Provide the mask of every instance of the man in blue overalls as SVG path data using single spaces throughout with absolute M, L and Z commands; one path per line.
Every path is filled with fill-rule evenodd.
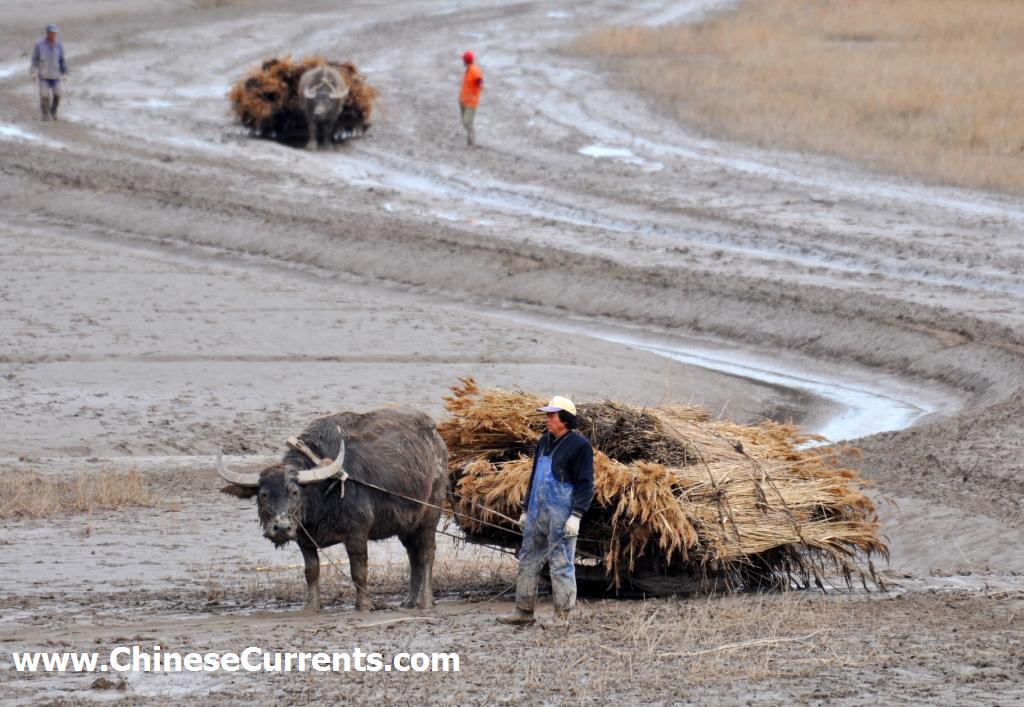
M 515 614 L 498 619 L 503 623 L 518 624 L 533 624 L 539 576 L 546 560 L 550 565 L 555 617 L 561 623 L 567 623 L 576 598 L 574 556 L 580 521 L 593 500 L 593 451 L 587 439 L 574 430 L 578 426 L 575 403 L 565 397 L 555 396 L 548 405 L 538 409 L 546 414 L 547 431 L 538 442 L 530 481 L 520 522 L 524 535 L 519 561 Z

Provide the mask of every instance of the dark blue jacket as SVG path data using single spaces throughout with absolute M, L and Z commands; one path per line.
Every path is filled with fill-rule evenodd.
M 573 483 L 574 487 L 572 513 L 580 517 L 589 509 L 593 499 L 593 450 L 588 440 L 576 431 L 568 431 L 554 444 L 552 453 L 552 441 L 550 433 L 545 432 L 538 442 L 535 452 L 532 473 L 523 506 L 524 513 L 527 508 L 532 490 L 537 466 L 537 457 L 551 453 L 552 457 L 552 472 L 557 481 Z

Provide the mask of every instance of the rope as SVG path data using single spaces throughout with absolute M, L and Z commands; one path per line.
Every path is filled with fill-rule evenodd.
M 343 485 L 346 479 L 372 489 L 456 516 L 467 518 L 475 522 L 523 537 L 522 531 L 507 528 L 467 514 L 437 505 L 422 499 L 417 499 L 363 480 L 352 477 L 347 475 L 341 481 L 341 495 L 344 495 Z M 491 508 L 484 506 L 453 492 L 457 497 L 473 506 L 493 514 L 518 526 L 519 521 Z M 328 566 L 337 566 L 341 564 L 331 558 L 304 526 L 300 520 L 296 519 L 301 530 L 327 560 Z M 486 604 L 504 595 L 517 586 L 518 579 L 478 604 Z M 556 546 L 552 543 L 537 563 L 538 572 L 554 550 Z M 474 543 L 503 553 L 515 556 L 515 553 L 505 548 L 484 543 Z M 460 540 L 466 540 L 466 538 L 457 536 L 442 529 L 434 528 L 435 532 Z M 478 609 L 476 605 L 465 611 L 450 615 L 450 618 L 458 618 Z M 370 593 L 366 587 L 362 587 L 352 580 L 352 585 L 366 593 Z M 298 449 L 308 456 L 309 452 L 304 449 Z M 400 608 L 395 608 L 401 613 L 409 613 Z
M 416 503 L 448 513 L 469 519 L 482 524 L 507 532 L 522 536 L 522 532 L 482 520 L 463 513 L 434 504 L 424 500 L 411 497 L 350 476 L 349 480 L 367 487 Z M 517 520 L 490 508 L 475 503 L 467 499 L 462 499 L 473 505 L 519 526 L 518 520 Z
M 523 536 L 523 532 L 485 521 L 449 508 L 444 508 L 420 499 L 412 498 L 370 483 L 349 476 L 349 480 L 410 501 L 438 509 L 445 513 L 460 516 L 491 527 L 521 536 Z M 452 494 L 476 507 L 499 516 L 519 525 L 519 522 L 499 512 L 474 502 L 458 494 Z M 508 554 L 516 555 L 515 553 L 503 547 L 475 541 L 473 544 Z M 465 536 L 461 537 L 436 528 L 436 532 L 461 540 L 466 540 Z M 578 550 L 576 554 L 592 559 L 601 560 L 603 558 Z
M 449 509 L 436 505 L 424 500 L 410 497 L 363 480 L 350 477 L 342 468 L 327 493 L 333 490 L 335 484 L 340 483 L 340 495 L 344 497 L 344 481 L 351 480 L 360 484 L 406 500 L 466 518 L 494 528 L 522 536 L 522 532 L 517 530 L 508 528 Z M 314 453 L 304 440 L 294 437 L 289 437 L 287 441 L 288 445 L 308 458 L 318 467 L 326 460 Z M 495 515 L 517 526 L 519 525 L 519 521 L 491 508 L 484 506 L 453 492 L 458 498 L 473 506 Z M 555 446 L 561 441 L 560 437 Z M 340 427 L 337 432 L 341 432 Z

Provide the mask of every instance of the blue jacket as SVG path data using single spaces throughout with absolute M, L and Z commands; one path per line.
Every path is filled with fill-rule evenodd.
M 574 487 L 572 513 L 580 518 L 589 508 L 593 499 L 593 450 L 588 440 L 576 431 L 569 431 L 553 445 L 553 453 L 549 452 L 552 448 L 552 439 L 550 433 L 545 432 L 538 442 L 534 458 L 530 481 L 524 501 L 524 513 L 527 508 L 531 494 L 537 467 L 537 456 L 552 453 L 552 472 L 557 481 L 573 483 Z
M 59 79 L 67 73 L 64 51 L 61 43 L 56 40 L 52 46 L 44 38 L 37 43 L 34 48 L 31 61 L 31 69 L 38 69 L 40 79 Z

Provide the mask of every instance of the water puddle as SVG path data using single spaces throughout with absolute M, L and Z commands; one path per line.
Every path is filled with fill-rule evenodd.
M 192 99 L 224 99 L 231 87 L 227 84 L 217 84 L 219 85 L 191 86 L 172 89 L 174 94 L 183 98 Z
M 859 438 L 886 431 L 899 430 L 910 426 L 919 419 L 935 411 L 932 407 L 899 399 L 878 391 L 844 385 L 840 381 L 816 379 L 798 372 L 787 372 L 781 369 L 768 367 L 771 363 L 710 350 L 695 349 L 689 346 L 682 348 L 627 336 L 603 335 L 603 339 L 623 344 L 677 361 L 728 374 L 805 391 L 838 404 L 843 412 L 830 418 L 812 431 L 834 441 Z
M 487 226 L 494 225 L 494 221 L 488 219 L 484 219 L 465 216 L 454 212 L 438 210 L 431 210 L 430 214 L 441 220 L 479 226 Z M 393 206 L 389 209 L 387 204 L 385 208 L 389 210 L 394 211 Z
M 617 329 L 596 323 L 547 319 L 539 315 L 524 315 L 501 312 L 485 312 L 490 316 L 561 332 L 587 336 L 645 351 L 679 362 L 730 375 L 802 391 L 835 404 L 840 410 L 839 414 L 805 425 L 805 431 L 822 435 L 831 441 L 851 440 L 883 432 L 904 429 L 942 407 L 937 401 L 939 397 L 927 398 L 919 392 L 915 396 L 892 380 L 889 387 L 806 372 L 750 353 L 701 347 L 638 330 Z
M 17 126 L 8 124 L 0 124 L 0 139 L 32 141 L 40 141 L 42 138 L 36 134 L 28 132 Z
M 611 159 L 618 162 L 639 167 L 643 170 L 651 172 L 660 171 L 665 166 L 661 163 L 649 161 L 637 155 L 627 148 L 611 147 L 599 144 L 594 144 L 581 148 L 578 152 L 583 155 L 599 159 Z
M 178 104 L 168 101 L 160 99 L 151 98 L 149 99 L 132 99 L 125 102 L 125 106 L 132 107 L 155 109 L 163 109 L 175 107 Z
M 14 74 L 20 69 L 24 70 L 27 76 L 28 68 L 27 63 L 24 62 L 20 63 L 11 63 L 3 65 L 0 65 L 0 80 L 5 79 Z

